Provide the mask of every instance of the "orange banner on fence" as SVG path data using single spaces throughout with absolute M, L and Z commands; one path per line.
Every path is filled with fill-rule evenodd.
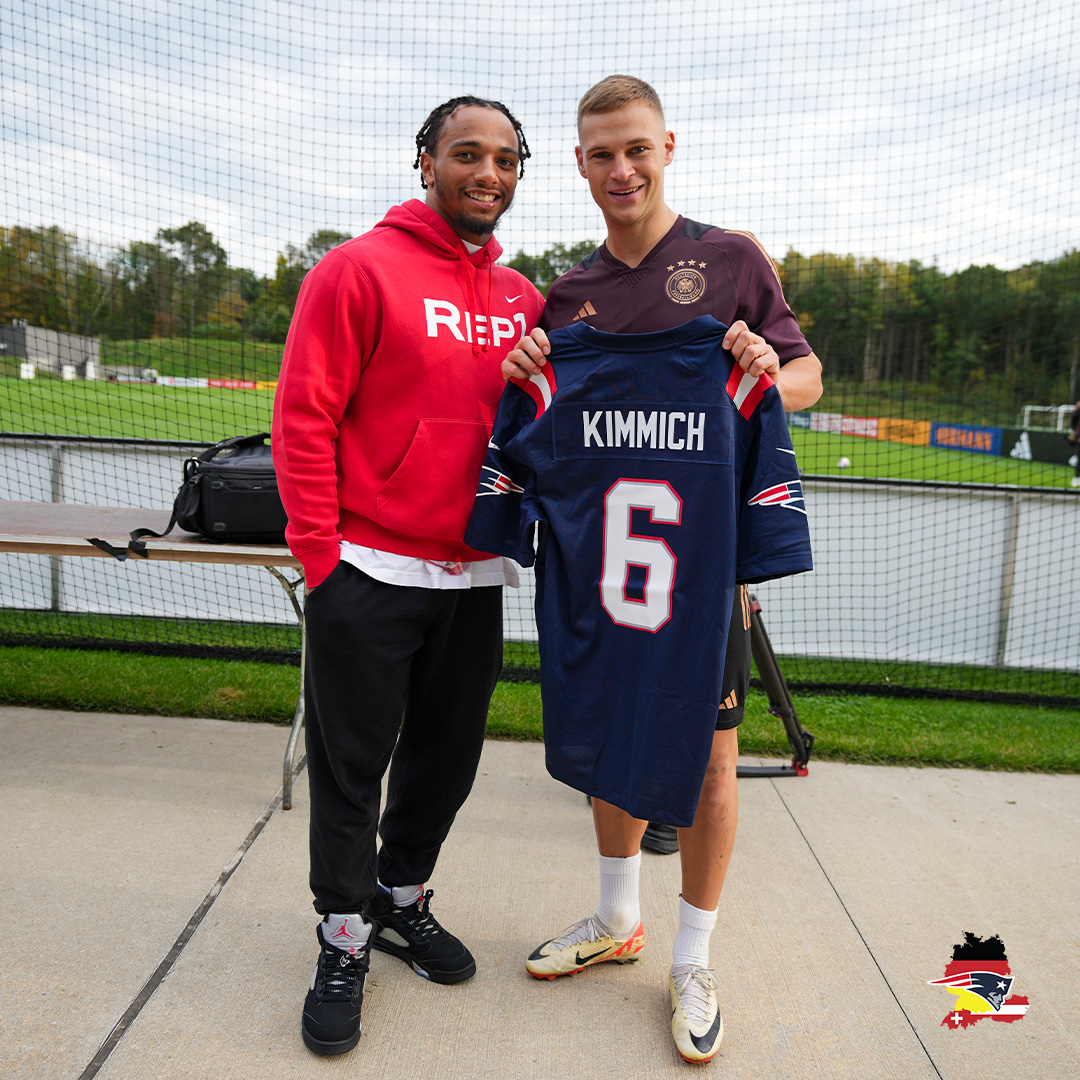
M 890 418 L 880 418 L 878 422 L 878 439 L 928 446 L 930 441 L 931 421 L 915 421 Z

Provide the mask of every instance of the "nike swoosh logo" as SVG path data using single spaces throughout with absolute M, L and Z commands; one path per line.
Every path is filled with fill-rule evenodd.
M 578 950 L 576 954 L 576 964 L 585 964 L 609 950 L 606 948 L 598 951 L 584 958 L 582 958 Z
M 522 298 L 524 294 L 519 294 L 512 298 L 508 296 L 506 298 L 507 303 L 512 303 Z
M 708 1031 L 701 1037 L 695 1036 L 691 1030 L 690 1034 L 691 1040 L 695 1046 L 699 1051 L 706 1052 L 711 1049 L 720 1026 L 721 1020 L 719 1011 L 714 1018 L 714 1020 Z

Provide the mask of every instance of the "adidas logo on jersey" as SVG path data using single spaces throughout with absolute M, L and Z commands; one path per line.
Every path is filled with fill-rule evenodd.
M 588 317 L 597 314 L 596 310 L 590 301 L 587 301 L 579 310 L 573 321 L 577 321 Z

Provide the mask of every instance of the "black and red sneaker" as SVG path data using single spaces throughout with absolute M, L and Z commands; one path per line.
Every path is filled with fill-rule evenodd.
M 328 923 L 322 922 L 317 926 L 320 954 L 305 1002 L 302 1020 L 302 1036 L 305 1043 L 313 1052 L 323 1055 L 343 1054 L 357 1045 L 362 1033 L 361 1011 L 365 981 L 369 969 L 371 942 L 376 928 L 372 927 L 367 941 L 350 948 L 342 948 L 326 942 L 323 932 Z
M 400 958 L 411 966 L 416 973 L 436 983 L 451 984 L 469 979 L 476 971 L 475 960 L 466 946 L 456 937 L 444 929 L 430 912 L 431 889 L 421 893 L 413 902 L 404 906 L 395 905 L 391 892 L 381 885 L 364 910 L 366 917 L 377 925 L 371 940 L 372 947 Z

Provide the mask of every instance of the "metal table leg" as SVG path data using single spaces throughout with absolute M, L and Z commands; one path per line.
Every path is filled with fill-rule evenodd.
M 295 581 L 290 581 L 274 567 L 267 567 L 271 574 L 275 576 L 286 592 L 294 608 L 301 630 L 300 688 L 295 712 L 283 764 L 282 801 L 282 810 L 292 809 L 292 790 L 294 777 L 303 764 L 303 756 L 298 764 L 295 759 L 305 714 L 305 696 L 304 692 L 306 655 L 306 626 L 302 601 L 297 598 L 296 589 L 305 585 L 303 576 L 298 577 Z

